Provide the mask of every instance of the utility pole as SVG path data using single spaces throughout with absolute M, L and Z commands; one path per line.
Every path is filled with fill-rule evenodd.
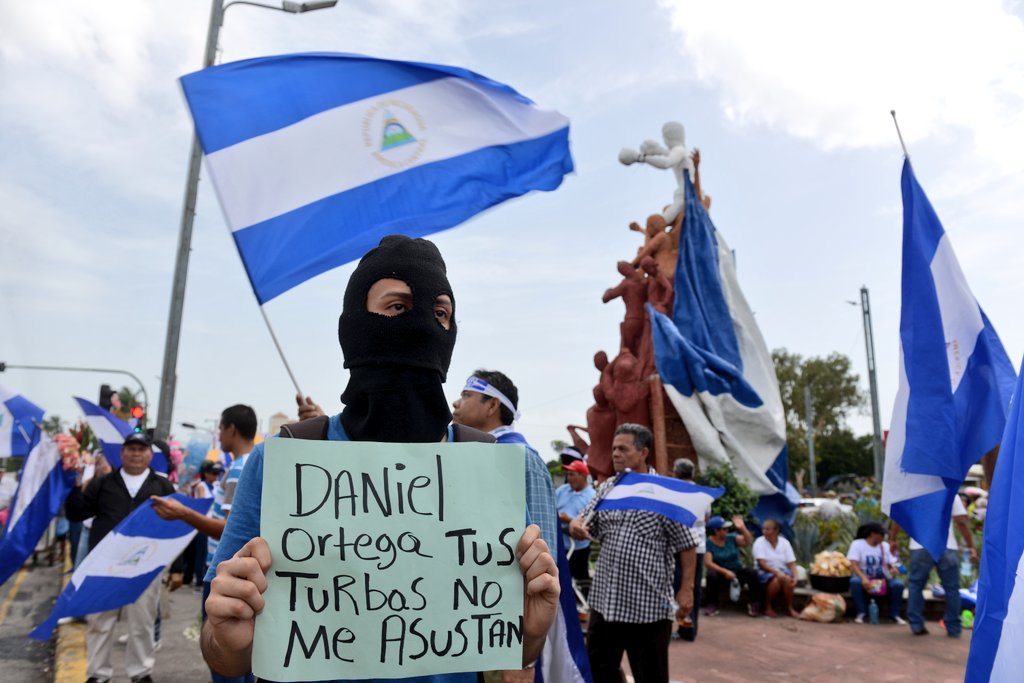
M 868 289 L 863 285 L 860 291 L 868 371 L 871 407 L 873 426 L 873 454 L 874 472 L 876 483 L 880 486 L 883 480 L 884 467 L 877 382 L 876 364 L 871 313 Z
M 815 449 L 814 438 L 815 434 L 814 421 L 814 412 L 812 400 L 811 388 L 809 384 L 805 384 L 803 390 L 805 405 L 805 416 L 809 462 L 810 484 L 811 495 L 816 495 L 818 490 L 817 479 Z

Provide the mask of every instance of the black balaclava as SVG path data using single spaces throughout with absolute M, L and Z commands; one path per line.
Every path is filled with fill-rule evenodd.
M 344 356 L 344 366 L 350 370 L 349 384 L 340 399 L 346 405 L 340 418 L 349 438 L 362 441 L 407 442 L 432 442 L 440 439 L 452 417 L 442 387 L 450 363 L 456 337 L 454 298 L 446 274 L 446 266 L 436 246 L 428 240 L 392 235 L 383 238 L 378 246 L 365 254 L 349 280 L 339 321 L 339 339 Z M 412 309 L 393 317 L 367 311 L 367 294 L 374 283 L 386 277 L 406 282 L 412 291 Z M 453 312 L 448 330 L 443 328 L 434 316 L 435 298 L 443 293 L 452 298 Z

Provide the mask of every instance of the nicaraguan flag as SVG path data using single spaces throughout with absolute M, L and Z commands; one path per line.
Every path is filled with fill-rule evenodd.
M 46 621 L 31 632 L 30 637 L 42 640 L 49 639 L 60 618 L 90 614 L 115 609 L 134 602 L 160 574 L 166 566 L 172 563 L 188 544 L 196 533 L 194 528 L 180 520 L 170 521 L 160 519 L 153 509 L 151 501 L 146 500 L 100 541 L 75 571 Z M 169 496 L 203 514 L 207 513 L 213 498 L 197 499 L 175 493 Z
M 985 519 L 984 536 L 976 609 L 965 683 L 1016 683 L 1024 670 L 1024 530 L 1020 523 L 1020 512 L 1024 507 L 1024 458 L 1024 436 L 1024 382 L 1019 378 L 1017 383 L 992 482 Z
M 561 592 L 559 608 L 554 622 L 548 632 L 540 660 L 535 669 L 535 683 L 592 683 L 593 679 L 589 662 L 589 658 L 578 615 L 570 570 L 561 533 L 557 533 L 556 554 Z
M 121 467 L 121 450 L 125 437 L 134 431 L 133 427 L 110 412 L 87 400 L 79 397 L 74 397 L 84 414 L 86 422 L 94 434 L 101 443 L 104 455 L 113 468 Z M 168 454 L 164 454 L 158 447 L 153 446 L 153 457 L 150 466 L 157 473 L 163 475 L 168 474 Z
M 24 456 L 28 454 L 44 415 L 44 411 L 23 396 L 5 387 L 0 384 L 0 457 L 19 456 Z
M 772 358 L 738 282 L 733 254 L 697 197 L 688 174 L 684 173 L 686 199 L 675 279 L 675 300 L 672 320 L 649 307 L 657 370 L 665 385 L 666 392 L 680 416 L 704 465 L 727 465 L 758 494 L 769 496 L 783 492 L 788 473 L 783 405 Z
M 77 474 L 74 469 L 65 471 L 57 444 L 46 434 L 39 430 L 36 442 L 25 460 L 21 471 L 18 488 L 11 505 L 7 528 L 0 542 L 0 584 L 2 584 L 24 564 L 75 484 Z
M 726 491 L 723 487 L 712 489 L 669 477 L 626 472 L 596 506 L 594 510 L 644 510 L 656 513 L 689 527 L 707 511 L 711 503 Z
M 261 304 L 308 279 L 363 255 L 387 234 L 400 233 L 414 238 L 450 228 L 489 207 L 532 190 L 554 190 L 573 168 L 568 142 L 568 120 L 557 112 L 541 108 L 508 86 L 461 68 L 344 54 L 318 53 L 260 58 L 225 64 L 185 76 L 181 80 L 213 183 L 256 296 Z
M 998 336 L 971 292 L 936 213 L 915 178 L 909 161 L 905 161 L 902 174 L 902 191 L 904 212 L 899 382 L 886 449 L 881 508 L 937 559 L 945 552 L 953 500 L 970 467 L 1000 443 L 1016 374 Z

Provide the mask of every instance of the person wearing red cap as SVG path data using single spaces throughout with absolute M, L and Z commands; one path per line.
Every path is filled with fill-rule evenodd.
M 573 460 L 562 466 L 566 474 L 566 483 L 557 488 L 555 494 L 556 502 L 565 548 L 572 547 L 573 540 L 568 534 L 568 523 L 579 514 L 595 496 L 595 491 L 589 480 L 589 469 L 582 460 Z M 589 592 L 590 581 L 589 566 L 590 540 L 581 540 L 577 542 L 573 552 L 568 558 L 570 573 L 586 599 Z

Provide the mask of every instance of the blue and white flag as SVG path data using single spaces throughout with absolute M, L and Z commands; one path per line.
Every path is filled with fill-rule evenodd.
M 161 573 L 166 566 L 172 563 L 196 534 L 196 530 L 181 520 L 168 521 L 160 518 L 153 509 L 151 500 L 146 500 L 101 540 L 74 572 L 69 583 L 59 597 L 48 619 L 29 634 L 33 638 L 43 640 L 49 639 L 60 618 L 86 615 L 119 608 L 135 601 Z M 202 514 L 206 513 L 213 502 L 212 498 L 196 499 L 176 493 L 169 496 Z
M 84 414 L 86 422 L 101 444 L 104 456 L 113 468 L 121 467 L 121 450 L 126 436 L 134 431 L 133 427 L 110 412 L 87 400 L 79 397 L 74 397 Z M 166 476 L 168 472 L 168 454 L 163 453 L 158 447 L 153 446 L 153 458 L 149 466 L 157 473 Z
M 578 615 L 571 574 L 561 533 L 557 533 L 556 554 L 561 592 L 559 608 L 554 622 L 548 632 L 540 659 L 535 670 L 535 683 L 592 683 L 593 679 L 589 662 L 589 658 Z
M 976 609 L 965 683 L 1017 683 L 1024 672 L 1024 529 L 1021 525 L 1021 511 L 1024 505 L 1024 378 L 1018 378 L 992 482 L 985 519 L 984 535 Z
M 7 526 L 0 543 L 0 585 L 20 568 L 31 554 L 75 484 L 77 474 L 75 470 L 64 470 L 58 446 L 48 435 L 40 431 L 34 444 L 22 467 L 17 491 L 11 505 Z
M 683 421 L 703 466 L 726 465 L 757 494 L 768 496 L 783 493 L 788 472 L 783 405 L 771 355 L 739 285 L 733 254 L 697 197 L 687 172 L 684 176 L 686 190 L 685 211 L 675 277 L 675 300 L 672 320 L 649 307 L 657 370 L 665 385 L 666 393 Z
M 714 500 L 721 496 L 726 490 L 722 487 L 712 489 L 670 477 L 627 472 L 618 478 L 617 482 L 601 499 L 595 507 L 595 511 L 608 510 L 644 510 L 664 516 L 686 526 L 691 526 L 698 518 L 702 518 Z
M 0 384 L 0 457 L 19 456 L 27 455 L 38 431 L 44 415 L 43 409 L 37 406 L 23 396 L 5 387 Z
M 881 508 L 937 560 L 946 549 L 953 500 L 970 467 L 1000 443 L 1016 373 L 996 333 L 971 292 L 936 213 L 915 178 L 909 161 L 905 161 L 902 174 L 903 218 L 903 246 L 899 381 L 886 448 Z
M 543 109 L 508 86 L 458 67 L 379 59 L 360 55 L 321 53 L 267 57 L 225 64 L 184 76 L 181 81 L 220 204 L 260 304 L 315 276 L 361 256 L 385 235 L 399 233 L 416 238 L 451 228 L 489 207 L 533 190 L 554 190 L 573 168 L 568 142 L 568 119 L 554 111 Z

